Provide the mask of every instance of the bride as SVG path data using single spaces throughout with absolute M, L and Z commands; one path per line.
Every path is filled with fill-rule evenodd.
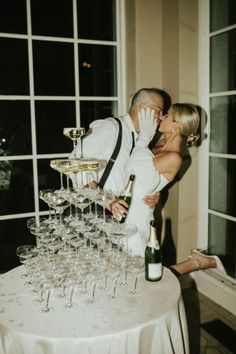
M 149 224 L 153 217 L 153 210 L 144 203 L 145 196 L 162 190 L 168 183 L 172 182 L 181 168 L 182 160 L 181 152 L 183 143 L 188 147 L 192 147 L 199 137 L 197 131 L 200 119 L 196 108 L 190 104 L 185 104 L 177 103 L 172 105 L 167 114 L 160 118 L 159 132 L 162 132 L 162 138 L 152 152 L 149 150 L 148 145 L 154 134 L 157 123 L 154 119 L 154 112 L 151 108 L 141 109 L 139 113 L 139 125 L 140 131 L 138 140 L 132 154 L 129 167 L 128 176 L 134 173 L 136 177 L 133 192 L 132 202 L 127 213 L 127 206 L 125 200 L 119 199 L 113 202 L 111 206 L 111 211 L 116 218 L 122 215 L 127 214 L 126 224 L 136 230 L 127 240 L 128 251 L 134 255 L 144 256 L 145 249 L 149 233 Z

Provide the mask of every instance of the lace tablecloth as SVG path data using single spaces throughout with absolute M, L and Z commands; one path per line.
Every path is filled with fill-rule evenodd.
M 39 311 L 40 306 L 36 305 L 32 302 L 33 297 L 32 290 L 24 285 L 25 280 L 21 278 L 24 266 L 20 266 L 1 276 L 0 283 L 0 354 L 168 354 L 175 353 L 180 354 L 189 352 L 186 320 L 179 282 L 169 270 L 165 268 L 163 277 L 161 281 L 153 283 L 145 281 L 144 276 L 140 276 L 138 281 L 137 294 L 133 295 L 129 294 L 127 289 L 118 290 L 117 299 L 111 299 L 100 289 L 96 294 L 96 304 L 88 304 L 85 297 L 75 291 L 74 298 L 74 307 L 69 310 L 64 310 L 62 300 L 52 293 L 50 305 L 54 308 L 45 315 Z

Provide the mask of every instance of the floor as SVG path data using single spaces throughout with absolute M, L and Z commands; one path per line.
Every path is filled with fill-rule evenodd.
M 229 312 L 200 293 L 193 287 L 182 290 L 189 330 L 190 354 L 229 354 L 236 353 L 236 317 Z

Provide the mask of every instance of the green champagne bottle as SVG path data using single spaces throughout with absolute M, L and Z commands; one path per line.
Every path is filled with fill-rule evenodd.
M 135 175 L 131 174 L 129 178 L 129 180 L 124 192 L 120 197 L 122 199 L 130 206 L 132 199 L 133 187 L 135 179 Z M 120 223 L 124 223 L 127 215 L 126 213 L 119 221 Z
M 153 219 L 150 222 L 150 231 L 149 238 L 145 251 L 145 279 L 152 282 L 159 281 L 162 277 L 162 260 L 159 242 L 158 242 L 157 238 L 156 229 L 156 223 Z

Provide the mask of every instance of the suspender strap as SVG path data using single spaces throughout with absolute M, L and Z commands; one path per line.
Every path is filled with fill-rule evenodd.
M 117 121 L 119 128 L 118 136 L 117 140 L 116 145 L 112 154 L 107 164 L 98 184 L 99 187 L 103 188 L 112 169 L 118 155 L 121 147 L 122 137 L 122 125 L 120 119 L 119 119 L 115 117 L 113 118 Z
M 132 152 L 135 146 L 135 142 L 134 133 L 132 130 L 132 147 L 129 155 L 131 155 Z

